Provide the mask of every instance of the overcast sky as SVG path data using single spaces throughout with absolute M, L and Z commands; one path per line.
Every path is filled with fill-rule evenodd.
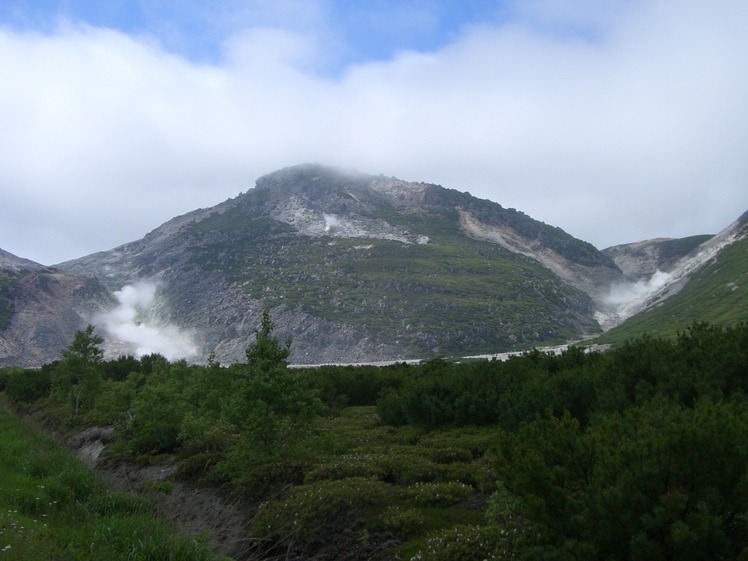
M 743 0 L 214 0 L 3 0 L 0 6 L 0 249 L 51 265 L 135 240 L 174 216 L 219 203 L 253 187 L 256 177 L 297 163 L 316 162 L 409 180 L 434 182 L 515 208 L 601 248 L 656 237 L 679 237 L 720 231 L 748 208 L 748 2 Z

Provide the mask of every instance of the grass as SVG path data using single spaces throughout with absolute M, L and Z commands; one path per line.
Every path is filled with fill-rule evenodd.
M 53 559 L 76 561 L 95 561 L 106 559 L 189 561 L 207 561 L 215 558 L 206 547 L 180 535 L 158 515 L 154 504 L 142 497 L 108 491 L 89 469 L 58 444 L 5 410 L 0 409 L 0 547 L 0 560 L 38 561 Z

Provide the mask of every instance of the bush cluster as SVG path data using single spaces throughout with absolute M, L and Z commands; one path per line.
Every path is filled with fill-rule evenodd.
M 223 367 L 211 361 L 207 366 L 170 363 L 158 355 L 102 361 L 92 332 L 82 333 L 58 362 L 33 372 L 5 369 L 0 376 L 0 384 L 12 402 L 47 400 L 51 412 L 67 411 L 71 423 L 114 423 L 129 452 L 144 455 L 176 453 L 182 475 L 239 486 L 252 500 L 266 500 L 252 527 L 265 550 L 308 558 L 346 552 L 350 558 L 369 559 L 384 547 L 417 555 L 417 559 L 529 558 L 565 561 L 569 559 L 667 559 L 740 558 L 748 552 L 748 323 L 728 328 L 696 323 L 673 339 L 641 337 L 603 354 L 574 346 L 559 354 L 532 351 L 505 361 L 477 361 L 458 365 L 438 358 L 419 365 L 290 369 L 285 364 L 288 348 L 272 338 L 268 316 L 248 352 L 248 363 Z M 485 501 L 490 494 L 484 525 L 471 518 Z M 78 482 L 71 480 L 55 493 L 76 493 Z M 18 499 L 30 509 L 30 497 Z

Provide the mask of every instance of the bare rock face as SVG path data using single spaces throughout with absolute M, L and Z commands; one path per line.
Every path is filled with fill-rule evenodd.
M 0 271 L 4 271 L 7 273 L 17 273 L 21 271 L 38 271 L 46 268 L 42 265 L 30 260 L 18 257 L 4 250 L 0 249 Z
M 6 278 L 5 295 L 9 303 L 8 318 L 0 333 L 0 365 L 14 365 L 28 367 L 39 366 L 60 357 L 61 352 L 70 342 L 76 330 L 84 328 L 96 314 L 110 307 L 113 301 L 111 294 L 93 274 L 68 273 L 51 269 L 37 269 L 33 271 L 21 270 L 17 272 L 7 271 L 0 272 Z
M 712 236 L 704 235 L 679 239 L 661 238 L 614 246 L 603 250 L 603 253 L 612 258 L 628 280 L 638 281 L 651 278 L 658 271 L 669 273 L 675 268 L 679 261 L 693 251 L 700 245 L 708 240 Z

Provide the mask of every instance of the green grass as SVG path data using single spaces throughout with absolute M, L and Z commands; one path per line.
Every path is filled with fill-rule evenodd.
M 654 336 L 673 337 L 684 330 L 695 321 L 707 322 L 727 326 L 748 320 L 748 238 L 734 243 L 723 249 L 717 257 L 697 272 L 680 292 L 670 297 L 660 304 L 631 318 L 598 338 L 596 342 L 619 344 L 647 333 Z
M 0 539 L 0 559 L 26 561 L 61 559 L 72 561 L 98 561 L 104 559 L 156 560 L 181 561 L 215 559 L 206 548 L 181 536 L 163 520 L 157 516 L 154 504 L 140 497 L 108 491 L 89 469 L 70 455 L 68 451 L 35 429 L 0 408 Z

